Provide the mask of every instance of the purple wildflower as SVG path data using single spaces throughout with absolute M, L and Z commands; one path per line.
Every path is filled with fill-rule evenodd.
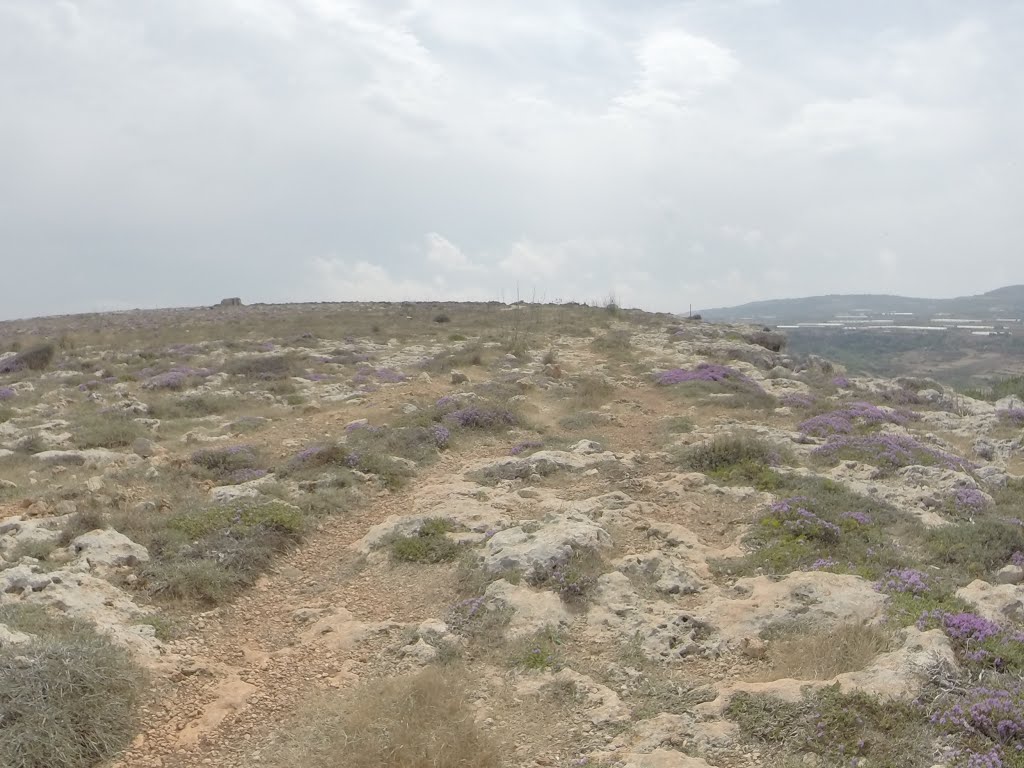
M 832 385 L 840 389 L 846 389 L 850 387 L 851 383 L 849 379 L 842 375 L 840 375 L 833 378 Z
M 952 501 L 953 511 L 960 515 L 967 516 L 971 516 L 983 510 L 988 504 L 988 499 L 982 491 L 974 488 L 958 488 L 953 495 Z
M 856 426 L 878 425 L 887 423 L 903 425 L 917 416 L 916 414 L 881 408 L 866 402 L 856 402 L 836 410 L 810 418 L 800 423 L 797 428 L 805 434 L 823 437 L 835 434 L 850 434 Z
M 1008 409 L 997 411 L 997 416 L 1000 422 L 1011 426 L 1018 427 L 1024 426 L 1024 408 L 1013 407 Z
M 799 393 L 791 393 L 783 395 L 780 399 L 780 404 L 787 407 L 794 408 L 805 409 L 813 407 L 816 401 L 813 396 Z
M 840 518 L 852 520 L 857 523 L 863 525 L 871 525 L 872 520 L 869 514 L 859 511 L 852 511 L 850 512 L 845 512 L 840 515 Z
M 838 563 L 834 558 L 820 558 L 806 568 L 809 571 L 816 571 L 825 570 L 836 566 Z
M 715 382 L 719 383 L 728 382 L 761 392 L 763 392 L 762 388 L 753 380 L 734 369 L 719 364 L 701 363 L 694 370 L 678 369 L 670 369 L 655 375 L 655 383 L 662 386 L 669 386 L 692 382 Z
M 252 468 L 243 468 L 230 473 L 227 478 L 227 483 L 233 485 L 240 484 L 253 481 L 267 476 L 268 471 L 264 469 Z
M 770 517 L 779 523 L 781 527 L 796 536 L 830 542 L 836 541 L 839 537 L 841 532 L 839 526 L 822 518 L 799 504 L 807 500 L 801 497 L 795 497 L 780 501 L 770 505 Z
M 13 388 L 9 387 L 0 387 L 0 401 L 3 401 L 12 399 L 16 396 L 16 392 Z
M 909 435 L 901 435 L 885 433 L 863 436 L 833 435 L 829 437 L 826 443 L 813 451 L 815 455 L 832 458 L 854 458 L 872 463 L 877 463 L 880 467 L 890 471 L 906 466 L 919 465 L 937 465 L 952 469 L 962 470 L 971 468 L 971 463 L 964 459 L 940 450 L 923 445 Z
M 930 589 L 927 575 L 914 569 L 907 568 L 890 570 L 881 581 L 875 583 L 874 587 L 877 591 L 889 594 L 903 593 L 909 593 L 917 595 L 927 593 Z
M 490 429 L 506 426 L 514 426 L 519 420 L 510 410 L 491 407 L 472 406 L 448 413 L 444 418 L 460 427 L 467 428 Z
M 436 424 L 431 426 L 428 430 L 434 443 L 438 449 L 443 449 L 448 447 L 450 440 L 450 430 L 446 427 L 440 424 Z
M 517 456 L 525 452 L 542 447 L 543 443 L 539 441 L 527 440 L 529 441 L 523 441 L 516 444 L 510 449 L 510 455 Z

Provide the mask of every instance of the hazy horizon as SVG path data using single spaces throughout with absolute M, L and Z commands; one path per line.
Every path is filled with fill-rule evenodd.
M 604 301 L 675 312 L 777 298 L 872 293 L 936 299 L 975 295 L 1024 281 L 1019 264 L 1024 225 L 1019 214 L 1024 102 L 1024 6 L 989 1 L 967 5 L 945 0 L 911 8 L 873 0 L 841 7 L 800 0 L 726 0 L 686 3 L 643 0 L 626 9 L 608 0 L 477 4 L 464 0 L 232 0 L 226 3 L 84 0 L 0 1 L 0 282 L 6 289 L 0 319 L 119 309 L 209 305 L 228 295 L 255 302 L 482 300 Z

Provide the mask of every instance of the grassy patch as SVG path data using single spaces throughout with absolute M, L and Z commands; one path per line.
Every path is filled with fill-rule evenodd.
M 538 671 L 550 668 L 559 669 L 564 664 L 561 650 L 562 638 L 558 632 L 550 628 L 545 628 L 529 637 L 520 639 L 509 643 L 509 660 L 511 666 Z
M 77 420 L 73 428 L 73 439 L 76 446 L 81 449 L 96 448 L 116 448 L 129 446 L 138 438 L 148 434 L 146 428 L 135 420 L 133 415 L 119 412 L 93 413 L 84 416 Z
M 575 410 L 593 409 L 608 402 L 615 393 L 615 385 L 603 376 L 581 376 L 573 381 L 572 399 Z
M 408 536 L 399 536 L 390 541 L 388 545 L 393 559 L 400 562 L 437 563 L 452 561 L 458 557 L 464 549 L 445 534 L 454 529 L 448 521 L 438 518 L 434 518 L 425 521 L 414 535 Z
M 631 332 L 616 329 L 594 339 L 590 346 L 593 351 L 609 360 L 621 362 L 628 361 L 633 357 L 634 351 Z
M 772 669 L 765 679 L 774 680 L 788 678 L 803 680 L 828 680 L 840 674 L 864 669 L 880 654 L 890 651 L 895 647 L 895 638 L 891 630 L 883 626 L 855 623 L 850 623 L 828 628 L 792 627 L 769 641 L 768 660 Z
M 775 478 L 770 474 L 770 468 L 791 460 L 791 456 L 775 445 L 753 435 L 738 433 L 720 436 L 683 450 L 677 454 L 677 462 L 685 468 L 703 473 L 716 480 L 732 484 L 766 485 Z
M 557 592 L 562 601 L 570 605 L 584 605 L 592 598 L 599 576 L 608 570 L 608 566 L 598 552 L 589 549 L 575 550 L 564 563 L 556 563 L 541 571 L 536 571 L 531 575 L 530 582 L 532 586 Z
M 155 398 L 149 402 L 150 415 L 154 418 L 165 420 L 171 420 L 197 418 L 226 413 L 239 407 L 239 402 L 238 398 L 207 394 L 197 394 L 188 396 Z
M 904 567 L 914 559 L 906 545 L 918 546 L 924 534 L 921 525 L 913 517 L 877 500 L 859 495 L 834 482 L 821 478 L 790 475 L 774 475 L 775 490 L 786 493 L 788 497 L 768 507 L 744 539 L 751 552 L 744 557 L 715 563 L 716 569 L 734 575 L 752 575 L 760 572 L 781 575 L 797 570 L 823 570 L 852 573 L 868 578 L 879 578 L 889 570 Z
M 369 682 L 345 695 L 328 695 L 311 702 L 283 732 L 283 739 L 273 750 L 271 765 L 286 768 L 301 766 L 305 768 L 469 768 L 498 768 L 504 764 L 504 750 L 480 729 L 475 720 L 475 712 L 465 673 L 456 665 L 428 668 L 414 675 Z
M 142 689 L 143 675 L 126 653 L 84 625 L 68 622 L 57 622 L 45 616 L 26 614 L 19 616 L 8 608 L 0 612 L 0 621 L 16 630 L 28 632 L 46 631 L 48 636 L 26 644 L 0 648 L 0 765 L 16 768 L 88 768 L 113 757 L 126 746 L 135 733 L 137 708 Z
M 789 703 L 767 695 L 740 693 L 733 697 L 725 714 L 739 725 L 744 736 L 777 758 L 810 753 L 820 756 L 826 765 L 846 766 L 863 757 L 867 765 L 924 768 L 933 764 L 930 735 L 923 711 L 911 703 L 883 700 L 863 693 L 841 694 L 836 686 L 807 693 L 801 702 Z
M 947 569 L 951 568 L 967 578 L 984 578 L 1008 563 L 1015 552 L 1024 552 L 1024 526 L 1004 519 L 986 518 L 974 522 L 945 526 L 930 530 L 925 537 L 926 556 L 930 561 Z
M 140 543 L 151 544 L 150 552 L 154 559 L 141 570 L 142 584 L 152 594 L 175 600 L 214 605 L 231 598 L 243 587 L 250 585 L 270 567 L 275 556 L 299 540 L 306 523 L 300 509 L 276 500 L 262 502 L 243 502 L 221 507 L 198 506 L 172 515 L 143 529 Z

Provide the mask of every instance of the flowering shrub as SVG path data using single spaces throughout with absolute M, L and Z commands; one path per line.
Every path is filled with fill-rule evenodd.
M 868 513 L 859 511 L 849 511 L 841 514 L 840 517 L 845 520 L 850 520 L 860 525 L 870 525 L 872 522 L 872 518 Z
M 970 519 L 985 509 L 989 504 L 989 499 L 981 490 L 974 488 L 958 488 L 947 502 L 946 506 L 950 513 L 957 517 Z
M 881 408 L 866 402 L 856 402 L 836 410 L 810 418 L 800 423 L 797 428 L 805 434 L 823 437 L 836 434 L 851 434 L 856 427 L 865 427 L 889 423 L 899 425 L 904 425 L 917 416 L 916 414 Z
M 0 401 L 3 401 L 12 399 L 16 396 L 16 392 L 13 388 L 7 387 L 0 387 Z
M 772 520 L 784 530 L 796 537 L 827 542 L 834 542 L 839 538 L 841 531 L 839 526 L 820 517 L 802 505 L 807 499 L 800 497 L 795 497 L 777 502 L 770 505 L 767 520 L 770 526 Z
M 153 374 L 151 369 L 145 369 L 135 374 L 143 379 L 142 388 L 149 389 L 181 390 L 186 387 L 192 379 L 208 377 L 213 372 L 206 368 L 193 368 L 185 366 L 180 366 L 161 373 Z
M 851 383 L 849 379 L 844 376 L 840 375 L 832 378 L 832 385 L 840 389 L 846 389 L 851 387 Z
M 539 449 L 543 447 L 543 443 L 539 441 L 528 440 L 517 443 L 509 451 L 510 455 L 516 456 Z
M 936 610 L 928 612 L 921 616 L 917 623 L 920 629 L 940 627 L 950 639 L 961 661 L 969 666 L 992 669 L 999 671 L 1024 671 L 1024 633 L 1006 628 L 977 614 L 966 612 L 953 613 Z
M 230 473 L 238 470 L 255 468 L 258 461 L 255 447 L 248 445 L 236 445 L 234 446 L 200 449 L 192 454 L 190 458 L 191 463 L 208 470 L 220 473 Z
M 875 583 L 874 588 L 878 591 L 890 594 L 897 593 L 909 593 L 917 595 L 927 593 L 931 588 L 926 574 L 914 569 L 906 568 L 890 570 L 881 581 Z
M 950 469 L 963 470 L 972 468 L 971 463 L 964 459 L 938 449 L 923 445 L 911 436 L 886 433 L 862 436 L 840 435 L 831 435 L 826 443 L 813 451 L 814 455 L 829 459 L 852 459 L 874 464 L 884 471 L 891 472 L 903 467 L 915 465 L 942 466 Z
M 530 583 L 535 587 L 551 589 L 559 594 L 564 602 L 574 604 L 585 602 L 590 596 L 603 569 L 603 562 L 595 551 L 587 550 L 574 550 L 568 557 L 553 563 L 549 567 L 533 571 L 530 575 Z
M 517 415 L 511 411 L 503 408 L 483 406 L 471 406 L 447 413 L 444 418 L 451 423 L 461 428 L 484 429 L 493 429 L 517 425 L 519 421 Z
M 701 363 L 694 370 L 676 369 L 670 369 L 655 375 L 655 383 L 661 386 L 670 386 L 690 382 L 726 382 L 735 384 L 758 391 L 763 392 L 760 386 L 748 377 L 733 369 L 723 365 L 708 363 Z
M 957 765 L 966 768 L 1003 768 L 1008 749 L 1017 754 L 1024 750 L 1024 690 L 1018 682 L 1002 687 L 979 686 L 968 689 L 961 697 L 942 703 L 931 715 L 931 723 L 947 733 L 953 734 L 962 745 L 953 755 Z
M 1015 427 L 1024 427 L 1024 408 L 1014 408 L 997 411 L 997 416 L 1000 422 L 1003 424 Z
M 784 395 L 780 399 L 780 404 L 789 408 L 807 409 L 813 407 L 817 399 L 810 395 L 798 393 L 789 393 Z
M 264 477 L 268 475 L 268 471 L 264 469 L 250 468 L 243 468 L 232 472 L 226 477 L 227 484 L 235 485 L 253 481 Z

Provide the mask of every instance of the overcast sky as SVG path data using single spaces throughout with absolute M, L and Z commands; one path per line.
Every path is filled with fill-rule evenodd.
M 1024 4 L 1010 0 L 860 0 L 840 3 L 806 0 L 0 0 L 0 318 L 137 307 L 199 305 L 238 295 L 246 301 L 485 299 L 600 300 L 612 294 L 624 305 L 672 311 L 818 293 L 885 292 L 925 296 L 964 296 L 1024 280 Z

